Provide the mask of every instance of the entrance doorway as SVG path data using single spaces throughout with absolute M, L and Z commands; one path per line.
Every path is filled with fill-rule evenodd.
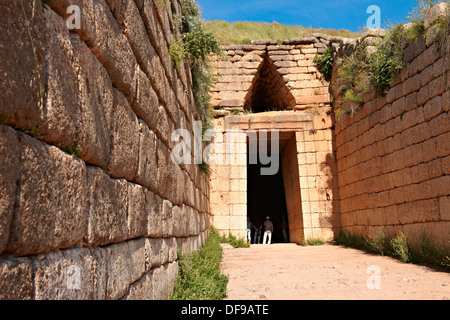
M 278 153 L 270 155 L 271 161 L 277 161 L 279 165 L 277 172 L 273 175 L 263 175 L 261 169 L 270 166 L 261 164 L 259 157 L 253 157 L 248 149 L 247 156 L 247 215 L 256 226 L 262 225 L 268 215 L 274 226 L 274 231 L 272 235 L 272 243 L 298 242 L 292 238 L 291 239 L 289 229 L 293 228 L 297 220 L 295 212 L 289 213 L 289 207 L 292 211 L 292 199 L 296 197 L 291 190 L 291 186 L 292 180 L 298 179 L 298 171 L 292 170 L 290 166 L 286 166 L 286 163 L 290 164 L 289 158 L 291 158 L 290 149 L 290 142 L 295 141 L 295 134 L 291 132 L 279 132 L 279 146 Z M 272 150 L 270 143 L 271 139 L 269 137 L 267 141 L 258 141 L 258 151 L 260 148 L 259 143 L 267 143 L 267 150 Z M 288 224 L 287 233 L 287 239 L 284 239 L 282 224 Z M 249 158 L 258 160 L 256 164 L 250 164 Z M 252 244 L 254 240 L 254 233 L 252 230 Z M 284 168 L 288 172 L 283 172 Z M 297 160 L 295 155 L 295 162 Z M 293 209 L 298 210 L 298 208 Z
M 247 181 L 248 185 L 247 192 L 247 208 L 248 215 L 253 223 L 257 226 L 262 225 L 268 215 L 274 226 L 274 231 L 272 235 L 272 243 L 285 243 L 281 226 L 284 218 L 287 222 L 288 217 L 282 171 L 281 167 L 275 175 L 261 175 L 261 171 L 262 163 L 256 164 L 249 164 L 247 171 Z M 252 231 L 252 242 L 253 244 L 254 234 Z M 289 231 L 287 237 L 287 242 L 289 242 Z

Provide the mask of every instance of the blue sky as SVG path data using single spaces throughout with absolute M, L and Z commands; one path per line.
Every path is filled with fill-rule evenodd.
M 247 0 L 197 0 L 202 9 L 202 15 L 205 20 L 225 20 L 230 22 L 239 21 L 276 22 L 289 25 L 296 25 L 337 29 L 347 29 L 351 31 L 357 31 L 365 25 L 370 15 L 366 13 L 367 9 L 370 5 L 376 5 L 380 7 L 381 11 L 381 19 L 382 27 L 389 23 L 397 23 L 404 22 L 409 13 L 415 5 L 416 0 L 393 0 L 389 1 L 385 0 L 380 1 L 370 0 L 345 0 L 341 1 L 323 0 Z

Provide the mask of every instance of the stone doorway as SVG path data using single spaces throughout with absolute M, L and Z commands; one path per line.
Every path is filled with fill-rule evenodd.
M 248 139 L 255 139 L 251 132 L 257 132 L 258 141 L 262 131 L 279 130 L 279 167 L 281 172 L 289 229 L 289 242 L 301 244 L 306 240 L 313 239 L 331 240 L 340 229 L 340 218 L 337 197 L 337 182 L 335 178 L 336 166 L 333 150 L 332 131 L 326 114 L 312 114 L 295 111 L 280 111 L 216 118 L 214 122 L 216 129 L 223 133 L 221 138 L 214 140 L 213 147 L 219 150 L 225 150 L 229 132 L 236 132 L 235 137 L 236 143 L 234 157 L 237 161 L 228 164 L 223 153 L 216 154 L 223 161 L 211 165 L 211 201 L 212 223 L 222 235 L 233 234 L 238 237 L 246 238 L 246 223 L 247 215 L 253 215 L 248 193 L 261 194 L 261 190 L 252 191 L 252 186 L 248 179 L 253 169 L 247 164 L 250 153 Z M 271 147 L 266 145 L 268 151 Z
M 266 216 L 269 216 L 274 226 L 274 231 L 272 237 L 272 243 L 285 243 L 281 227 L 283 217 L 288 222 L 288 214 L 287 209 L 282 169 L 281 166 L 275 175 L 261 175 L 261 168 L 265 166 L 260 162 L 253 164 L 248 163 L 247 170 L 247 214 L 253 223 L 258 227 L 264 223 Z M 280 164 L 280 154 L 273 155 L 277 157 Z M 254 234 L 252 231 L 252 242 L 253 244 Z M 288 238 L 286 242 L 289 242 L 289 234 Z

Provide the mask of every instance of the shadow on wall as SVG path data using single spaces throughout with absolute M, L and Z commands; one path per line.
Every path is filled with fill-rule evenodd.
M 333 122 L 332 133 L 331 135 L 332 151 L 327 154 L 324 161 L 319 164 L 321 171 L 325 177 L 324 188 L 320 188 L 320 193 L 321 199 L 325 199 L 325 209 L 323 210 L 324 214 L 321 215 L 319 219 L 320 226 L 324 228 L 331 228 L 333 239 L 338 236 L 341 229 L 341 225 L 338 182 L 336 150 L 336 138 L 334 132 L 334 124 L 335 120 L 332 116 Z

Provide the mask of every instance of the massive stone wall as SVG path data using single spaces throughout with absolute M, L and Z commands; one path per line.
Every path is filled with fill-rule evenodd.
M 359 235 L 370 235 L 381 229 L 390 236 L 402 231 L 414 245 L 418 245 L 424 232 L 433 242 L 449 244 L 450 238 L 450 95 L 449 48 L 444 40 L 433 42 L 429 37 L 421 37 L 405 49 L 405 57 L 407 65 L 393 82 L 385 96 L 377 96 L 373 93 L 364 95 L 364 103 L 354 116 L 345 115 L 336 124 L 337 163 L 342 226 L 344 230 Z
M 43 7 L 40 0 L 1 2 L 0 69 L 2 89 L 0 101 L 0 299 L 168 299 L 177 271 L 177 247 L 183 252 L 192 252 L 200 247 L 209 233 L 209 180 L 195 164 L 174 165 L 170 153 L 176 143 L 171 140 L 171 131 L 180 128 L 193 132 L 193 114 L 194 106 L 189 66 L 185 64 L 175 71 L 168 53 L 174 28 L 173 15 L 181 13 L 180 1 L 108 0 L 53 0 Z M 65 21 L 73 16 L 73 11 L 67 10 L 69 4 L 81 8 L 81 28 L 69 30 Z M 80 145 L 79 158 L 63 151 Z

